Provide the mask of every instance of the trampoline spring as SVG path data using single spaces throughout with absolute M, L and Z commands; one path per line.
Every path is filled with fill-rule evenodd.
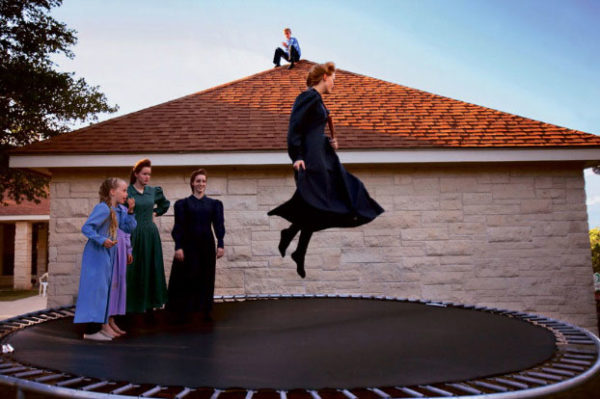
M 485 388 L 498 392 L 507 392 L 508 390 L 507 388 L 502 386 L 483 381 L 473 381 L 472 384 Z
M 592 360 L 596 357 L 591 355 L 577 354 L 573 354 L 567 353 L 563 355 L 566 358 L 576 359 L 587 360 Z
M 222 392 L 224 391 L 218 389 L 214 389 L 214 390 L 213 394 L 212 394 L 210 399 L 217 399 L 221 393 Z
M 108 381 L 101 381 L 91 384 L 90 384 L 80 388 L 81 390 L 86 391 L 91 391 L 98 388 L 103 387 L 111 383 Z
M 449 397 L 454 396 L 454 394 L 450 392 L 444 390 L 430 385 L 426 385 L 422 386 L 419 386 L 419 388 L 429 391 L 441 396 L 445 397 Z
M 353 394 L 353 393 L 346 389 L 340 389 L 342 390 L 337 390 L 340 392 L 349 399 L 358 399 L 356 395 Z
M 591 362 L 587 361 L 570 359 L 566 358 L 567 359 L 563 358 L 561 361 L 565 363 L 581 365 L 586 366 L 590 366 L 591 364 Z
M 523 375 L 513 375 L 512 378 L 514 379 L 540 385 L 547 385 L 548 381 L 537 378 L 530 377 Z
M 66 377 L 66 375 L 64 374 L 57 374 L 54 373 L 40 377 L 34 379 L 35 382 L 45 382 L 50 381 L 52 380 Z
M 252 390 L 247 390 L 247 392 L 245 398 L 246 399 L 251 399 L 256 391 Z
M 408 395 L 411 395 L 411 397 L 419 398 L 423 398 L 426 396 L 425 395 L 421 393 L 410 388 L 404 387 L 393 387 L 396 389 Z
M 557 381 L 561 381 L 564 379 L 563 378 L 558 376 L 540 372 L 527 372 L 526 374 L 533 377 L 544 378 L 542 379 Z
M 84 380 L 86 378 L 82 377 L 77 377 L 62 381 L 61 381 L 55 384 L 56 386 L 63 387 L 75 384 L 80 382 Z
M 561 375 L 568 377 L 572 377 L 578 374 L 573 372 L 563 370 L 559 370 L 554 368 L 542 368 L 542 371 L 549 373 Z
M 550 364 L 554 367 L 577 371 L 581 372 L 585 370 L 585 368 L 580 366 L 569 365 L 558 362 L 556 363 Z
M 175 399 L 182 399 L 190 393 L 194 391 L 193 389 L 186 387 L 173 398 Z
M 307 391 L 311 396 L 314 399 L 321 399 L 321 396 L 316 392 L 318 391 L 312 390 L 307 390 Z
M 112 394 L 120 394 L 132 389 L 139 387 L 139 385 L 135 385 L 135 384 L 130 383 L 125 385 L 110 392 Z
M 158 385 L 141 394 L 140 397 L 149 397 L 162 390 L 164 388 Z
M 390 398 L 390 395 L 378 388 L 366 388 L 370 391 L 373 392 L 382 398 Z
M 521 389 L 526 389 L 530 386 L 524 383 L 506 379 L 504 378 L 494 378 L 493 380 L 500 383 L 514 388 Z
M 30 369 L 29 368 L 24 366 L 23 366 L 12 367 L 14 368 L 3 369 L 1 373 L 6 374 L 18 372 L 26 370 Z
M 482 394 L 482 391 L 468 385 L 460 383 L 451 383 L 446 385 L 460 391 L 470 394 L 478 395 Z
M 26 377 L 30 377 L 44 373 L 44 371 L 35 369 L 36 370 L 32 370 L 20 373 L 14 374 L 13 377 L 20 378 Z
M 426 306 L 439 307 L 444 307 L 442 308 L 448 307 L 445 304 L 437 302 L 429 302 L 431 303 L 426 303 Z

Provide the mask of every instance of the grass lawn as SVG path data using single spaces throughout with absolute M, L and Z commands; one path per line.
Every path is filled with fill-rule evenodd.
M 33 296 L 38 294 L 38 290 L 20 290 L 4 289 L 0 289 L 0 301 L 11 301 L 25 298 Z

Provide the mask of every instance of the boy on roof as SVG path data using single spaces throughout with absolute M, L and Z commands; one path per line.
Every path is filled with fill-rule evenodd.
M 301 54 L 300 46 L 297 39 L 291 36 L 292 33 L 290 28 L 285 28 L 283 31 L 285 36 L 287 40 L 281 43 L 285 49 L 285 50 L 280 47 L 278 47 L 275 51 L 273 62 L 276 68 L 280 66 L 280 59 L 283 58 L 290 63 L 288 69 L 292 69 L 294 66 L 294 62 L 299 61 Z

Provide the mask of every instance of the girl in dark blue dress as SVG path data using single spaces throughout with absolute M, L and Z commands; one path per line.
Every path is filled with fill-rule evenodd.
M 291 222 L 290 227 L 281 231 L 279 250 L 282 256 L 296 234 L 301 231 L 296 251 L 291 255 L 297 266 L 297 271 L 301 278 L 305 278 L 304 261 L 308 245 L 313 232 L 332 227 L 354 227 L 370 222 L 384 211 L 370 196 L 360 180 L 345 170 L 336 153 L 338 141 L 325 135 L 325 126 L 328 120 L 329 113 L 322 100 L 322 95 L 331 93 L 334 87 L 335 67 L 333 62 L 312 66 L 307 78 L 308 89 L 297 97 L 293 106 L 288 129 L 288 153 L 293 163 L 297 188 L 291 199 L 268 213 L 282 217 Z
M 222 257 L 224 253 L 224 239 L 225 231 L 222 201 L 206 197 L 205 192 L 207 181 L 207 175 L 205 169 L 198 169 L 192 173 L 190 184 L 193 194 L 185 199 L 178 200 L 175 204 L 175 223 L 172 232 L 176 250 L 169 282 L 167 309 L 183 315 L 200 312 L 206 320 L 210 320 L 210 312 L 212 308 L 214 291 L 216 259 Z M 215 234 L 218 241 L 215 249 Z

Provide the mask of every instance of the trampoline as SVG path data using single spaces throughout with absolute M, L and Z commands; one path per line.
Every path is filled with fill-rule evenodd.
M 343 399 L 403 397 L 478 397 L 518 398 L 539 396 L 567 389 L 591 377 L 600 367 L 598 357 L 599 341 L 594 335 L 578 327 L 552 319 L 520 312 L 451 303 L 359 295 L 261 295 L 216 297 L 212 323 L 174 324 L 159 316 L 154 326 L 129 330 L 126 336 L 107 343 L 84 341 L 72 322 L 73 308 L 67 307 L 28 314 L 0 322 L 0 335 L 5 348 L 9 345 L 15 351 L 3 354 L 0 363 L 0 383 L 16 386 L 20 389 L 69 397 L 133 397 L 225 399 Z

